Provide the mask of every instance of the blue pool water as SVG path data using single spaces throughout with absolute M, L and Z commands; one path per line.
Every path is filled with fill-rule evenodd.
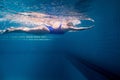
M 83 13 L 88 16 L 94 19 L 95 21 L 94 25 L 95 25 L 93 29 L 77 32 L 71 33 L 67 33 L 63 35 L 50 35 L 38 36 L 29 34 L 19 33 L 13 33 L 5 35 L 0 36 L 1 37 L 0 42 L 0 80 L 120 80 L 120 45 L 120 20 L 119 1 L 115 0 L 23 0 L 10 0 L 1 0 L 0 2 L 1 12 L 5 11 L 6 12 L 10 12 L 10 11 L 6 9 L 10 9 L 19 12 L 30 12 L 28 11 L 40 12 L 59 16 L 60 15 L 65 15 L 72 11 L 80 13 Z M 0 22 L 0 29 L 3 29 L 10 26 L 11 25 L 18 25 L 12 23 L 12 24 L 8 22 Z

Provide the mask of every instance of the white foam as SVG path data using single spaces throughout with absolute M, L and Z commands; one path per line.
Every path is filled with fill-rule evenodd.
M 45 24 L 47 24 L 47 21 L 44 20 L 48 20 L 44 18 L 44 16 L 49 16 L 51 15 L 42 14 L 44 13 L 30 12 L 32 13 L 28 12 L 23 12 L 25 13 L 19 13 L 15 14 L 11 13 L 6 13 L 3 18 L 0 18 L 0 21 L 10 20 L 8 21 L 13 22 L 28 26 L 35 26 L 33 27 Z M 81 24 L 81 21 L 79 20 L 89 20 L 93 22 L 95 21 L 91 18 L 87 18 L 83 16 L 53 16 L 52 14 L 52 17 L 56 18 L 63 22 L 67 20 L 71 21 L 73 24 L 74 25 Z M 34 15 L 38 17 L 33 17 Z M 47 19 L 50 21 L 49 19 L 53 19 L 51 18 Z M 33 16 L 28 16 L 31 15 Z M 45 19 L 40 19 L 43 18 Z M 40 17 L 41 15 L 42 17 Z M 43 20 L 45 21 L 42 21 Z

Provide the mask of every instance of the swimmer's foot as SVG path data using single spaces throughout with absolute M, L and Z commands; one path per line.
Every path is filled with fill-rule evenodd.
M 4 34 L 12 31 L 13 30 L 12 26 L 11 28 L 8 28 L 4 30 L 0 30 L 0 34 Z
M 7 28 L 4 32 L 9 32 L 14 31 L 14 27 L 9 27 L 11 28 Z
M 20 31 L 22 29 L 20 28 L 19 28 L 12 27 L 8 28 L 4 30 L 0 30 L 0 34 L 11 33 L 9 32 Z
M 6 31 L 7 30 L 0 30 L 0 34 L 4 34 Z
M 0 30 L 0 34 L 2 34 L 2 31 L 4 30 Z

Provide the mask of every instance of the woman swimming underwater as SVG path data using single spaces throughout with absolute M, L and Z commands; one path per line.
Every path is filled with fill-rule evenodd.
M 10 14 L 3 17 L 5 18 L 0 19 L 1 20 L 11 20 L 9 21 L 18 23 L 22 24 L 27 25 L 27 26 L 16 27 L 12 27 L 2 30 L 0 30 L 0 33 L 3 34 L 14 32 L 22 32 L 26 33 L 39 34 L 47 34 L 45 33 L 54 34 L 64 34 L 65 32 L 72 31 L 76 32 L 77 31 L 86 30 L 91 28 L 94 26 L 84 27 L 79 27 L 75 26 L 81 23 L 79 19 L 75 17 L 60 17 L 48 15 L 40 13 L 33 12 L 30 12 L 26 13 L 22 13 L 14 14 Z M 94 22 L 91 18 L 88 18 L 86 19 Z M 30 25 L 34 25 L 34 27 L 27 27 L 29 25 L 30 26 Z

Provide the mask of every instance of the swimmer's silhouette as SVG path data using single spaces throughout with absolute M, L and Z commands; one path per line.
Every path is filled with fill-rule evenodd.
M 2 34 L 14 32 L 22 32 L 36 34 L 47 34 L 45 33 L 54 34 L 63 34 L 69 31 L 75 31 L 73 32 L 77 31 L 86 30 L 91 28 L 94 26 L 86 27 L 77 27 L 75 26 L 81 23 L 79 19 L 75 17 L 68 17 L 66 18 L 62 17 L 62 18 L 60 17 L 48 15 L 40 13 L 32 12 L 28 12 L 30 13 L 25 13 L 11 14 L 8 16 L 6 16 L 2 19 L 0 20 L 8 20 L 8 19 L 12 21 L 14 21 L 18 23 L 27 24 L 35 24 L 34 27 L 29 27 L 23 26 L 19 27 L 15 28 L 17 27 L 12 27 L 2 30 L 0 30 L 1 35 Z M 93 21 L 93 20 L 89 18 L 86 20 L 90 20 Z

